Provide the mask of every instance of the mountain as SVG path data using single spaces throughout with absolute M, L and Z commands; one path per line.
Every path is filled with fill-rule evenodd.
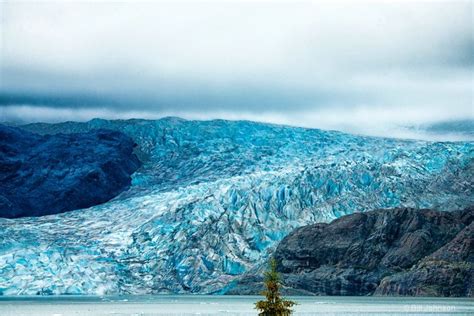
M 465 134 L 463 135 L 474 137 L 474 119 L 466 119 L 464 120 L 446 121 L 423 125 L 418 128 L 424 129 L 426 132 L 442 134 L 440 133 L 454 133 Z
M 39 216 L 60 213 L 104 203 L 129 187 L 131 183 L 130 175 L 137 170 L 140 164 L 138 159 L 133 153 L 134 143 L 128 136 L 116 131 L 98 130 L 74 134 L 62 134 L 41 136 L 21 129 L 0 125 L 0 217 L 13 218 L 27 216 Z
M 318 295 L 404 295 L 431 296 L 474 296 L 474 207 L 462 211 L 444 212 L 422 209 L 406 209 L 380 210 L 344 216 L 328 224 L 320 223 L 298 228 L 282 240 L 275 253 L 275 257 L 279 264 L 278 268 L 287 287 Z
M 35 218 L 0 219 L 0 238 L 3 242 L 0 251 L 0 291 L 4 294 L 48 294 L 183 293 L 224 293 L 232 288 L 243 274 L 264 262 L 281 240 L 295 228 L 318 222 L 327 222 L 347 214 L 382 208 L 407 207 L 443 209 L 462 209 L 474 204 L 474 142 L 425 142 L 356 136 L 338 132 L 299 128 L 242 121 L 186 121 L 175 117 L 153 121 L 142 120 L 110 121 L 96 119 L 85 123 L 31 124 L 21 128 L 41 134 L 73 133 L 104 129 L 119 131 L 128 135 L 138 144 L 136 152 L 143 165 L 132 175 L 131 187 L 110 201 L 93 207 L 55 215 Z
M 418 125 L 398 126 L 404 134 L 412 135 L 416 137 L 421 137 L 424 139 L 446 139 L 468 141 L 474 141 L 474 119 L 465 119 L 459 120 L 440 121 L 431 123 L 417 124 Z

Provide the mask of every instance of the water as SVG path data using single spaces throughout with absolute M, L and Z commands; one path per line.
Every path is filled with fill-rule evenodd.
M 258 315 L 252 304 L 262 298 L 255 296 L 214 296 L 163 295 L 159 296 L 108 296 L 102 297 L 80 296 L 22 296 L 12 297 L 0 296 L 0 315 L 4 316 L 39 315 L 58 316 L 79 315 L 93 316 L 98 315 L 201 315 Z M 294 308 L 296 315 L 474 315 L 474 300 L 469 298 L 416 298 L 394 297 L 291 297 L 300 304 Z

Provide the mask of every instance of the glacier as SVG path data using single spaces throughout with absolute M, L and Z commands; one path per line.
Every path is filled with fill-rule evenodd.
M 103 295 L 107 294 L 226 293 L 242 275 L 266 260 L 280 240 L 297 227 L 317 222 L 326 222 L 343 215 L 380 208 L 407 207 L 449 209 L 460 209 L 474 204 L 474 142 L 432 142 L 359 136 L 336 132 L 242 121 L 189 121 L 177 118 L 165 118 L 158 120 L 110 120 L 95 119 L 88 122 L 69 122 L 53 124 L 35 123 L 21 127 L 40 134 L 70 133 L 101 129 L 118 130 L 130 136 L 139 145 L 135 152 L 144 165 L 132 175 L 132 186 L 109 202 L 86 209 L 34 218 L 0 219 L 0 295 L 69 294 Z

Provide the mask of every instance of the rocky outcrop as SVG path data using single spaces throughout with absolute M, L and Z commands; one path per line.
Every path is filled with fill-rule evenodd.
M 29 216 L 39 216 L 60 213 L 88 207 L 108 201 L 130 186 L 131 180 L 130 175 L 140 166 L 140 162 L 133 152 L 135 144 L 129 137 L 119 132 L 106 130 L 98 130 L 84 133 L 48 135 L 42 136 L 17 128 L 0 125 L 0 217 L 14 218 Z
M 473 267 L 474 259 L 474 223 L 471 224 L 465 228 L 451 241 L 431 255 L 424 258 L 410 270 L 392 275 L 383 279 L 377 288 L 375 294 L 380 295 L 401 295 L 444 296 L 468 296 L 473 297 L 474 271 Z
M 474 254 L 474 208 L 459 211 L 445 212 L 404 208 L 405 209 L 379 210 L 363 213 L 357 213 L 339 218 L 329 224 L 321 223 L 298 228 L 281 241 L 275 253 L 279 271 L 281 272 L 286 292 L 315 295 L 408 295 L 421 296 L 473 296 Z M 230 293 L 256 293 L 261 287 L 260 280 L 250 276 L 243 279 Z

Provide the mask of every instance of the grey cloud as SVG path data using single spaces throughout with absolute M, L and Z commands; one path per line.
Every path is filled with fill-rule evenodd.
M 391 125 L 424 123 L 430 121 L 474 118 L 472 107 L 473 38 L 472 1 L 434 2 L 409 2 L 399 1 L 376 2 L 281 2 L 133 3 L 52 2 L 34 3 L 2 2 L 2 39 L 0 73 L 0 121 L 22 117 L 28 120 L 90 119 L 95 115 L 122 118 L 139 115 L 153 118 L 168 114 L 200 119 L 211 118 L 251 119 L 296 125 L 357 131 L 356 125 L 374 126 L 367 133 L 377 130 L 381 124 Z

